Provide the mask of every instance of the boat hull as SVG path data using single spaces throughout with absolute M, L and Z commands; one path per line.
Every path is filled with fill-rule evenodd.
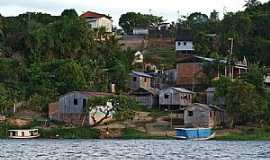
M 37 138 L 41 135 L 37 134 L 39 135 L 31 136 L 24 136 L 26 137 L 18 136 L 9 136 L 10 139 L 32 139 Z
M 211 139 L 215 137 L 215 133 L 213 133 L 212 128 L 176 128 L 176 139 L 187 140 L 191 139 L 192 140 L 207 140 Z

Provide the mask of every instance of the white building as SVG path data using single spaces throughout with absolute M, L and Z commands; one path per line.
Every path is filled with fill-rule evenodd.
M 178 30 L 177 28 L 176 37 L 175 44 L 176 48 L 176 52 L 186 54 L 192 54 L 194 52 L 193 39 L 192 34 L 190 30 L 184 29 L 179 28 Z
M 134 61 L 133 64 L 142 63 L 143 63 L 143 61 L 144 57 L 142 52 L 138 51 L 134 54 L 135 59 L 134 57 Z
M 149 34 L 149 30 L 146 28 L 142 28 L 136 27 L 138 28 L 134 28 L 133 31 L 133 35 L 148 35 Z
M 93 28 L 99 28 L 104 27 L 106 28 L 106 32 L 112 32 L 113 24 L 112 18 L 110 16 L 103 14 L 93 12 L 89 11 L 86 12 L 79 17 L 81 17 L 85 18 L 87 22 L 88 22 L 92 29 Z

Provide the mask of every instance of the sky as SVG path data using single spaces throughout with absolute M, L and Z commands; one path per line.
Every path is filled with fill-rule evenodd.
M 113 17 L 114 25 L 117 25 L 120 15 L 130 11 L 143 13 L 148 14 L 150 13 L 154 15 L 163 16 L 166 21 L 169 22 L 176 21 L 180 15 L 186 15 L 190 14 L 194 12 L 201 12 L 209 15 L 211 11 L 216 10 L 220 13 L 221 18 L 224 12 L 233 12 L 244 9 L 245 0 L 0 0 L 0 14 L 4 16 L 15 16 L 22 13 L 28 12 L 39 12 L 48 13 L 54 15 L 60 15 L 63 10 L 73 8 L 80 14 L 88 10 L 109 15 Z M 259 0 L 262 2 L 266 2 L 269 0 Z

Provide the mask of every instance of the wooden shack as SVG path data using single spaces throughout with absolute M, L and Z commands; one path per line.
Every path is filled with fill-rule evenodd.
M 67 123 L 74 124 L 81 124 L 83 117 L 84 108 L 86 107 L 87 99 L 91 97 L 108 96 L 112 95 L 112 93 L 98 92 L 75 91 L 74 91 L 66 94 L 60 97 L 58 103 L 53 103 L 49 105 L 49 115 L 50 119 Z
M 188 106 L 187 106 L 184 112 L 184 121 L 185 127 L 208 127 L 212 128 L 214 127 L 221 126 L 224 122 L 224 110 L 221 109 L 215 106 L 203 104 L 196 103 Z
M 159 90 L 158 89 L 150 88 L 144 88 L 142 87 L 138 89 L 133 91 L 130 95 L 134 97 L 137 102 L 141 105 L 146 106 L 150 108 L 156 106 L 158 106 L 158 94 Z
M 171 87 L 166 89 L 160 90 L 159 95 L 159 106 L 162 108 L 166 108 L 170 109 L 174 108 L 175 109 L 179 109 L 183 110 L 184 107 L 188 105 L 192 104 L 192 100 L 193 92 L 183 88 L 182 88 Z
M 146 73 L 142 72 L 133 71 L 133 72 L 129 74 L 131 76 L 131 80 L 130 89 L 132 90 L 136 90 L 140 88 L 150 88 L 151 86 L 151 79 L 154 78 L 150 75 Z

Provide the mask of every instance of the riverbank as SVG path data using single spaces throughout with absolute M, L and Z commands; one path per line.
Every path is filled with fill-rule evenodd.
M 251 128 L 245 127 L 243 128 L 231 130 L 225 130 L 217 131 L 218 134 L 217 135 L 213 140 L 231 141 L 270 141 L 270 128 Z M 220 133 L 221 132 L 223 133 Z
M 40 138 L 47 139 L 85 139 L 122 139 L 126 140 L 133 139 L 154 139 L 165 140 L 174 139 L 174 137 L 169 135 L 165 135 L 163 136 L 159 135 L 155 135 L 143 132 L 134 128 L 115 129 L 109 131 L 108 135 L 104 135 L 103 130 L 95 129 L 87 127 L 69 128 L 60 127 L 58 128 L 53 128 L 47 129 L 49 128 L 43 129 L 44 128 L 39 129 L 41 135 Z M 270 141 L 270 128 L 240 128 L 242 129 L 224 130 L 216 130 L 217 136 L 212 140 L 223 141 Z M 9 125 L 0 124 L 0 139 L 4 139 L 8 138 L 8 130 L 11 129 Z

